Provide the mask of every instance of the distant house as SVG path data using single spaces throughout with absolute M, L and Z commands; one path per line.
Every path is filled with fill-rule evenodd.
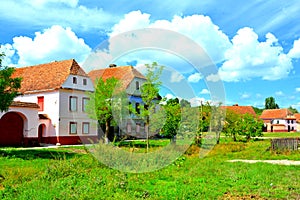
M 289 109 L 269 109 L 263 111 L 260 117 L 264 122 L 264 131 L 267 132 L 295 132 L 297 129 L 296 117 L 293 114 Z
M 248 114 L 255 116 L 256 116 L 256 114 L 252 106 L 240 106 L 237 104 L 236 104 L 232 106 L 221 106 L 221 108 L 232 111 L 237 114 L 241 115 Z
M 23 94 L 14 99 L 17 101 L 38 104 L 38 109 L 36 115 L 34 115 L 18 112 L 14 112 L 24 119 L 23 120 L 24 127 L 23 134 L 24 138 L 28 137 L 41 143 L 60 144 L 80 144 L 82 139 L 86 139 L 93 140 L 97 138 L 96 123 L 95 121 L 90 119 L 85 111 L 85 106 L 89 99 L 87 92 L 92 92 L 94 89 L 92 81 L 74 59 L 70 59 L 70 60 L 58 61 L 22 68 L 17 68 L 12 77 L 23 77 L 20 92 Z M 36 127 L 29 127 L 25 122 L 36 121 L 37 118 L 38 122 Z
M 10 106 L 7 112 L 0 112 L 0 146 L 16 146 L 29 144 L 33 144 L 38 141 L 37 136 L 39 120 L 38 117 L 38 111 L 39 107 L 37 103 L 20 102 L 14 101 Z
M 104 69 L 94 70 L 88 73 L 89 76 L 95 84 L 97 79 L 101 78 L 105 81 L 109 78 L 114 77 L 121 82 L 121 89 L 125 90 L 128 98 L 128 103 L 132 105 L 135 108 L 136 112 L 140 112 L 139 110 L 141 106 L 144 106 L 141 96 L 141 88 L 142 84 L 146 82 L 146 77 L 133 67 L 131 66 L 122 66 L 110 65 L 110 67 Z M 145 129 L 146 131 L 145 123 L 135 115 L 129 112 L 129 115 L 124 117 L 120 122 L 118 129 L 115 129 L 115 134 L 122 135 L 127 135 L 132 136 L 138 138 L 145 138 L 146 134 Z
M 296 119 L 297 126 L 296 130 L 297 128 L 297 132 L 300 132 L 300 113 L 295 113 L 294 115 Z

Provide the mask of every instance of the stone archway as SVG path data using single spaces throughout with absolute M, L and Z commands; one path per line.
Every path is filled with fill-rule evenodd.
M 19 146 L 23 144 L 23 140 L 24 136 L 23 137 L 24 125 L 24 121 L 22 117 L 18 113 L 14 112 L 8 112 L 1 117 L 0 122 L 0 145 L 3 146 Z

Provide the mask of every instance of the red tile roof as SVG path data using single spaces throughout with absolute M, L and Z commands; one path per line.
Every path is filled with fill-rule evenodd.
M 263 111 L 260 117 L 262 119 L 287 119 L 287 118 L 291 119 L 295 119 L 296 118 L 292 116 L 292 112 L 288 109 L 284 108 L 286 109 L 268 109 Z
M 95 82 L 96 80 L 101 77 L 104 81 L 109 78 L 114 77 L 122 82 L 122 89 L 126 89 L 135 77 L 143 79 L 145 79 L 147 78 L 143 75 L 133 67 L 131 66 L 120 66 L 118 67 L 114 67 L 96 70 L 90 71 L 88 74 L 89 76 L 95 84 Z
M 13 101 L 11 105 L 9 106 L 12 107 L 20 107 L 35 108 L 39 108 L 39 105 L 35 103 L 23 102 L 17 101 Z
M 239 114 L 243 115 L 248 113 L 249 114 L 254 115 L 252 116 L 256 116 L 256 114 L 252 106 L 244 106 L 235 105 L 231 106 L 221 106 L 221 108 L 224 108 L 232 111 L 238 114 Z
M 16 68 L 16 70 L 13 75 L 13 77 L 22 77 L 22 80 L 20 92 L 23 93 L 31 93 L 59 89 L 66 80 L 69 75 L 73 75 L 88 76 L 84 71 L 74 59 L 69 59 L 71 60 L 57 61 L 44 64 L 39 64 L 39 65 L 20 68 Z
M 297 122 L 300 123 L 300 113 L 295 113 L 294 115 L 296 119 Z

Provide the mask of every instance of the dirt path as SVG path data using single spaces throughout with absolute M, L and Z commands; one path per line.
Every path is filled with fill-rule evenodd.
M 288 160 L 246 160 L 240 159 L 236 159 L 234 160 L 230 160 L 227 162 L 238 162 L 253 163 L 261 162 L 266 163 L 272 164 L 285 165 L 300 165 L 300 161 Z

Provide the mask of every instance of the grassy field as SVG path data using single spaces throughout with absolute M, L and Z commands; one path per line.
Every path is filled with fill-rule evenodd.
M 300 137 L 300 132 L 265 132 L 263 136 L 266 137 L 282 137 L 286 138 L 293 137 Z
M 0 199 L 248 199 L 252 198 L 259 199 L 300 199 L 300 166 L 285 166 L 262 163 L 251 164 L 245 163 L 231 163 L 226 161 L 233 159 L 281 159 L 300 160 L 300 152 L 269 152 L 270 140 L 233 143 L 224 140 L 217 146 L 204 158 L 200 159 L 198 155 L 199 147 L 193 146 L 187 150 L 186 154 L 180 157 L 172 164 L 160 170 L 147 173 L 126 173 L 111 169 L 100 163 L 82 147 L 72 148 L 74 147 L 53 149 L 21 150 L 10 148 L 0 150 Z M 143 147 L 130 143 L 131 147 L 139 149 Z M 153 145 L 160 144 L 154 141 Z

